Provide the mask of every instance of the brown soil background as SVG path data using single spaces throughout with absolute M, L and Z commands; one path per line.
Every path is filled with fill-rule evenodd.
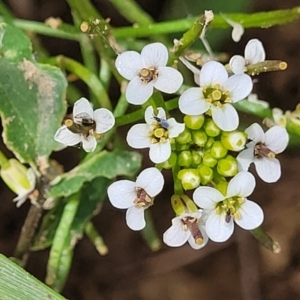
M 280 156 L 282 167 L 282 177 L 277 184 L 267 184 L 257 179 L 257 188 L 250 198 L 257 201 L 264 209 L 265 215 L 264 228 L 281 246 L 282 250 L 280 254 L 274 254 L 259 245 L 251 234 L 236 227 L 233 237 L 226 243 L 219 244 L 211 242 L 202 250 L 194 251 L 188 245 L 174 250 L 165 246 L 156 253 L 152 253 L 146 245 L 139 233 L 133 232 L 127 228 L 124 220 L 125 212 L 113 208 L 109 203 L 105 204 L 100 215 L 96 216 L 93 221 L 105 240 L 109 248 L 109 254 L 104 257 L 99 256 L 90 242 L 85 237 L 77 244 L 69 279 L 62 294 L 69 299 L 76 300 L 93 299 L 98 300 L 154 300 L 165 299 L 176 300 L 191 299 L 214 300 L 271 300 L 300 299 L 300 198 L 299 194 L 300 172 L 300 162 L 299 149 L 290 149 Z M 285 60 L 289 64 L 286 72 L 266 74 L 261 75 L 255 89 L 261 98 L 271 102 L 271 106 L 293 109 L 300 100 L 300 21 L 284 26 L 258 30 L 247 30 L 240 43 L 236 45 L 229 41 L 224 49 L 240 53 L 249 39 L 257 37 L 263 41 L 268 58 Z M 0 252 L 8 256 L 12 255 L 24 220 L 29 207 L 28 202 L 17 210 L 11 200 L 14 196 L 0 181 Z M 18 17 L 41 21 L 50 16 L 60 16 L 63 20 L 70 21 L 68 7 L 65 1 L 56 1 L 10 0 L 9 3 Z M 169 203 L 171 182 L 170 181 L 152 209 L 157 230 L 160 235 L 170 226 L 170 221 L 173 216 Z M 44 42 L 53 55 L 62 53 L 74 57 L 78 57 L 78 46 L 67 41 L 43 38 Z M 32 254 L 29 260 L 27 270 L 40 279 L 44 280 L 48 251 L 43 251 Z M 295 0 L 277 1 L 261 0 L 255 3 L 251 11 L 263 11 L 293 7 L 300 4 Z M 56 158 L 69 169 L 77 163 L 77 149 L 66 149 Z M 142 3 L 154 17 L 159 9 L 161 1 L 142 1 Z M 114 13 L 108 1 L 98 0 L 96 4 L 109 15 Z M 249 116 L 243 116 L 245 121 L 250 120 Z

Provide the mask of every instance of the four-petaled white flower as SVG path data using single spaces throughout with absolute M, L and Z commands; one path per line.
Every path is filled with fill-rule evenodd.
M 163 234 L 163 240 L 166 245 L 173 247 L 179 247 L 188 242 L 193 249 L 200 249 L 204 247 L 208 241 L 208 237 L 205 231 L 205 227 L 202 219 L 202 209 L 192 213 L 185 213 L 172 219 L 172 224 L 170 228 Z
M 166 66 L 168 59 L 168 50 L 162 43 L 153 43 L 148 45 L 147 45 L 142 49 L 141 54 L 135 51 L 125 51 L 117 57 L 115 64 L 118 71 L 123 77 L 130 81 L 128 84 L 126 91 L 126 98 L 129 103 L 138 105 L 146 102 L 150 98 L 153 93 L 154 88 L 166 93 L 174 93 L 179 89 L 183 82 L 183 78 L 180 72 L 173 68 Z
M 252 89 L 252 81 L 249 75 L 243 74 L 234 75 L 228 78 L 228 74 L 225 68 L 221 63 L 213 61 L 209 61 L 202 67 L 199 78 L 200 88 L 191 88 L 185 91 L 181 96 L 179 100 L 179 108 L 182 113 L 189 115 L 200 115 L 210 110 L 211 112 L 212 118 L 219 128 L 225 131 L 229 131 L 234 130 L 238 127 L 239 119 L 238 115 L 234 107 L 230 103 L 238 102 L 248 96 Z
M 230 59 L 229 64 L 230 68 L 234 74 L 241 74 L 245 72 L 245 67 L 248 65 L 254 64 L 265 61 L 265 51 L 263 46 L 261 42 L 257 39 L 251 39 L 247 44 L 245 48 L 244 57 L 239 55 L 235 55 Z
M 149 155 L 152 162 L 157 163 L 161 163 L 169 159 L 171 152 L 171 148 L 170 139 L 177 137 L 180 133 L 184 131 L 185 125 L 177 122 L 174 118 L 166 119 L 166 115 L 163 108 L 157 108 L 158 113 L 156 117 L 154 114 L 153 107 L 149 106 L 145 111 L 145 118 L 146 124 L 137 124 L 131 127 L 127 135 L 127 141 L 130 146 L 137 149 L 150 148 Z
M 115 119 L 112 113 L 108 109 L 104 108 L 100 108 L 93 111 L 92 105 L 90 103 L 86 98 L 82 98 L 75 102 L 73 109 L 73 120 L 69 119 L 65 120 L 65 125 L 64 125 L 58 129 L 54 137 L 54 139 L 62 144 L 69 146 L 73 146 L 79 143 L 82 143 L 83 149 L 87 152 L 91 152 L 95 150 L 97 143 L 94 133 L 99 134 L 105 133 L 113 127 L 115 123 Z
M 254 202 L 247 199 L 246 197 L 252 193 L 255 187 L 255 181 L 254 177 L 251 173 L 243 171 L 237 174 L 228 184 L 226 197 L 216 189 L 209 187 L 198 187 L 194 192 L 193 197 L 196 204 L 206 210 L 207 210 L 208 216 L 205 224 L 205 228 L 209 238 L 216 242 L 222 242 L 227 240 L 232 234 L 234 230 L 234 222 L 244 229 L 251 230 L 256 228 L 262 224 L 264 216 L 262 209 Z
M 154 198 L 157 194 L 161 192 L 164 184 L 164 179 L 161 173 L 158 169 L 152 167 L 144 170 L 140 173 L 135 182 L 127 180 L 122 180 L 115 182 L 109 186 L 107 191 L 109 199 L 112 205 L 118 208 L 123 209 L 127 209 L 126 216 L 126 222 L 129 228 L 133 230 L 139 230 L 143 229 L 146 225 L 144 214 L 144 210 L 153 204 Z
M 259 124 L 255 123 L 249 127 L 244 131 L 248 134 L 248 139 L 251 140 L 247 145 L 247 149 L 243 150 L 237 157 L 238 165 L 239 170 L 243 170 L 247 171 L 249 167 L 252 162 L 255 164 L 256 170 L 261 179 L 268 183 L 275 182 L 280 178 L 281 174 L 281 168 L 279 160 L 275 158 L 276 154 L 283 152 L 286 147 L 288 146 L 289 136 L 285 128 L 281 126 L 274 126 L 267 130 L 265 133 Z

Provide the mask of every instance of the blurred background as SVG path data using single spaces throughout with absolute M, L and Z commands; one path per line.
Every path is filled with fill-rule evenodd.
M 267 184 L 258 179 L 255 193 L 250 197 L 261 205 L 265 213 L 264 229 L 281 245 L 281 253 L 274 254 L 259 245 L 250 233 L 236 227 L 234 234 L 228 242 L 219 244 L 211 242 L 203 249 L 198 251 L 193 250 L 187 245 L 177 249 L 171 249 L 164 245 L 155 254 L 149 249 L 140 233 L 131 231 L 125 224 L 125 212 L 114 208 L 106 201 L 100 214 L 93 219 L 94 224 L 102 235 L 109 249 L 107 256 L 99 256 L 94 247 L 85 237 L 76 246 L 70 276 L 63 291 L 64 297 L 74 300 L 96 299 L 119 300 L 154 300 L 163 299 L 178 300 L 187 299 L 218 300 L 271 300 L 300 299 L 300 163 L 299 148 L 290 148 L 280 156 L 282 168 L 282 178 L 275 184 Z M 228 53 L 229 57 L 234 54 L 243 54 L 244 48 L 249 39 L 258 38 L 263 41 L 268 59 L 280 59 L 288 63 L 287 71 L 262 74 L 257 79 L 254 89 L 260 99 L 270 102 L 271 107 L 293 110 L 300 101 L 300 21 L 286 25 L 263 29 L 247 29 L 238 45 L 231 40 L 230 30 L 219 32 L 215 30 L 208 31 L 208 38 L 214 50 Z M 216 0 L 139 0 L 138 2 L 156 21 L 193 17 L 211 8 L 215 13 L 238 12 L 252 12 L 291 8 L 299 5 L 299 0 L 247 0 L 222 1 Z M 27 203 L 17 210 L 12 200 L 14 196 L 0 181 L 0 252 L 7 256 L 12 255 L 30 204 Z M 59 17 L 66 23 L 72 23 L 72 17 L 67 3 L 62 0 L 8 0 L 4 1 L 18 18 L 41 21 L 49 17 Z M 163 193 L 156 199 L 156 203 L 151 209 L 159 236 L 169 227 L 173 213 L 169 201 L 172 194 L 172 185 L 171 178 L 166 177 L 167 182 Z M 51 55 L 62 54 L 80 60 L 80 49 L 77 43 L 55 38 L 41 37 L 41 41 Z M 44 281 L 48 250 L 32 253 L 28 262 L 27 270 L 39 279 Z M 94 0 L 93 3 L 104 17 L 109 17 L 113 26 L 129 25 L 114 8 L 109 0 Z M 67 148 L 54 156 L 68 170 L 77 165 L 79 149 Z M 241 117 L 244 122 L 262 121 L 242 114 Z M 11 156 L 1 141 L 1 150 Z M 144 161 L 148 165 L 146 153 Z

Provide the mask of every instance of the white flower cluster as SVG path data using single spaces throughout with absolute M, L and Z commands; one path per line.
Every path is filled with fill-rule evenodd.
M 217 61 L 208 61 L 203 65 L 196 81 L 200 86 L 188 88 L 179 96 L 178 109 L 184 114 L 183 123 L 177 122 L 169 113 L 160 100 L 156 102 L 154 93 L 162 92 L 172 94 L 179 90 L 183 82 L 183 77 L 178 70 L 167 66 L 168 58 L 168 49 L 160 43 L 149 44 L 142 49 L 141 54 L 134 51 L 126 51 L 118 56 L 115 63 L 117 69 L 122 76 L 129 81 L 125 94 L 129 103 L 144 106 L 145 124 L 134 124 L 128 132 L 126 140 L 130 147 L 137 149 L 149 148 L 149 157 L 152 162 L 159 165 L 143 170 L 135 181 L 123 180 L 117 181 L 108 187 L 108 197 L 112 205 L 121 209 L 126 209 L 126 223 L 132 230 L 141 230 L 146 226 L 144 211 L 154 203 L 154 197 L 163 190 L 164 178 L 160 170 L 172 168 L 176 189 L 172 206 L 176 216 L 172 221 L 172 225 L 163 235 L 164 242 L 169 246 L 178 247 L 188 242 L 192 248 L 199 249 L 205 246 L 209 239 L 216 242 L 226 241 L 233 233 L 235 223 L 247 230 L 255 229 L 263 223 L 264 215 L 259 205 L 248 199 L 255 187 L 255 178 L 248 170 L 251 163 L 254 163 L 258 175 L 266 182 L 275 182 L 280 178 L 281 172 L 280 163 L 275 156 L 286 148 L 289 138 L 286 128 L 275 125 L 265 133 L 258 123 L 253 124 L 243 132 L 237 130 L 240 120 L 233 104 L 248 97 L 252 90 L 253 85 L 251 77 L 247 74 L 253 65 L 263 63 L 265 59 L 265 52 L 261 42 L 254 38 L 246 45 L 244 57 L 236 55 L 231 58 L 227 68 Z M 69 119 L 56 133 L 55 140 L 68 145 L 82 144 L 85 151 L 93 151 L 97 145 L 94 133 L 103 133 L 112 128 L 115 122 L 113 116 L 108 110 L 102 109 L 93 110 L 88 101 L 83 98 L 74 104 L 73 120 Z M 183 190 L 194 190 L 192 201 Z

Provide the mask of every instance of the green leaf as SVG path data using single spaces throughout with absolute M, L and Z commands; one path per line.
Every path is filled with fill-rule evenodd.
M 25 300 L 38 300 L 43 299 L 62 300 L 66 298 L 58 294 L 24 270 L 17 265 L 13 262 L 1 254 L 0 255 L 0 268 L 1 272 L 0 281 L 0 291 L 1 299 L 6 300 L 12 299 Z
M 24 34 L 21 30 L 9 25 L 4 23 L 0 23 L 0 49 L 1 57 L 6 59 L 10 61 L 19 62 L 23 61 L 23 59 L 32 60 L 34 59 L 32 52 L 32 48 L 30 40 L 27 35 Z
M 68 196 L 80 190 L 84 182 L 90 181 L 97 177 L 104 177 L 110 179 L 112 179 L 119 175 L 132 176 L 139 170 L 141 163 L 141 156 L 138 152 L 120 151 L 119 150 L 111 152 L 103 151 L 94 155 L 89 159 L 85 161 L 69 172 L 63 175 L 58 178 L 59 182 L 55 181 L 56 185 L 51 188 L 48 196 L 53 197 Z
M 59 127 L 66 110 L 65 95 L 66 85 L 66 81 L 64 76 L 58 68 L 47 65 L 38 64 L 25 59 L 18 63 L 14 63 L 4 60 L 0 60 L 0 95 L 1 99 L 0 104 L 0 112 L 4 129 L 4 141 L 9 149 L 13 152 L 20 161 L 30 163 L 35 161 L 41 157 L 48 157 L 52 151 L 58 146 L 53 137 L 56 131 Z

